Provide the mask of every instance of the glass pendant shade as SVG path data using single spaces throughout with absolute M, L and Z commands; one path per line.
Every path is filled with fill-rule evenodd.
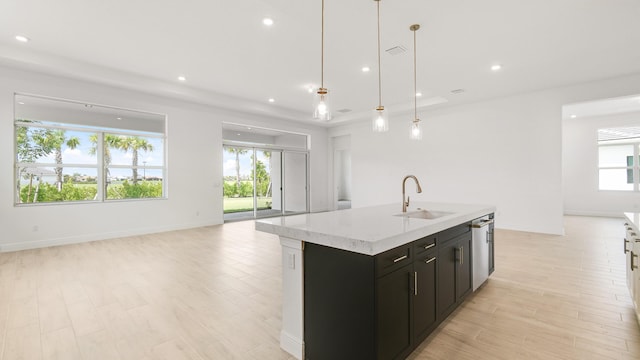
M 314 119 L 327 121 L 331 120 L 332 116 L 330 110 L 328 102 L 328 93 L 327 89 L 319 88 L 317 92 L 315 99 L 314 109 L 315 107 L 314 115 Z
M 372 128 L 374 132 L 384 132 L 388 131 L 389 125 L 388 114 L 385 110 L 383 106 L 380 106 L 373 110 L 372 123 Z
M 412 122 L 411 127 L 410 138 L 413 140 L 421 140 L 422 138 L 422 130 L 420 125 L 420 121 L 421 120 L 417 119 Z

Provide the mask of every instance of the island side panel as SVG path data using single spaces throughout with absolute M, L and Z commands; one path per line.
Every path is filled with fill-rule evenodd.
M 304 249 L 304 317 L 305 359 L 309 360 L 330 359 L 334 360 L 345 359 L 375 359 L 375 272 L 374 257 L 306 242 Z
M 302 249 L 303 243 L 301 240 L 293 239 L 281 236 L 280 240 L 282 251 L 282 271 L 283 275 L 282 290 L 282 327 L 280 335 L 280 342 L 281 348 L 300 360 L 303 359 L 304 352 L 303 317 L 303 301 L 303 260 Z

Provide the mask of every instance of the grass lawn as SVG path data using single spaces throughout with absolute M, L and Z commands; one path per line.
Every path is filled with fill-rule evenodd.
M 224 213 L 229 213 L 247 211 L 253 211 L 253 197 L 231 198 L 224 197 Z M 269 209 L 271 208 L 271 197 L 260 197 L 257 199 L 258 205 L 258 210 Z

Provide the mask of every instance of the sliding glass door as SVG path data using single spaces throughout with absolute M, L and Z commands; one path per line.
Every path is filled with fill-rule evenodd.
M 249 219 L 307 212 L 308 204 L 307 153 L 265 148 L 225 145 L 223 158 L 224 194 L 224 220 L 228 221 Z

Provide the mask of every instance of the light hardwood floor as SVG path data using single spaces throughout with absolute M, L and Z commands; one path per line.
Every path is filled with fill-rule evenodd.
M 281 307 L 281 280 L 280 247 L 277 237 L 253 231 L 253 222 L 239 222 L 225 225 L 67 246 L 0 254 L 0 360 L 27 359 L 137 359 L 289 359 L 289 355 L 278 348 Z M 640 359 L 640 332 L 626 287 L 622 238 L 624 234 L 621 219 L 566 217 L 566 236 L 554 236 L 499 230 L 496 236 L 496 271 L 485 286 L 475 293 L 409 357 L 416 359 Z

